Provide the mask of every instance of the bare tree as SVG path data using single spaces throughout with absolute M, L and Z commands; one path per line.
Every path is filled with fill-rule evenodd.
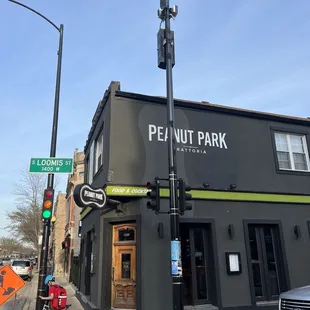
M 32 205 L 30 204 L 38 205 L 42 202 L 43 196 L 43 192 L 46 186 L 47 180 L 47 176 L 44 174 L 29 174 L 26 169 L 21 172 L 21 177 L 19 181 L 14 183 L 14 187 L 15 189 L 13 193 L 16 197 L 16 201 L 18 205 Z
M 9 231 L 19 240 L 27 243 L 34 247 L 37 251 L 39 247 L 38 239 L 42 229 L 42 220 L 41 215 L 43 195 L 47 182 L 47 175 L 43 174 L 29 174 L 26 170 L 22 170 L 20 180 L 14 183 L 15 189 L 13 193 L 16 198 L 16 208 L 7 212 L 7 217 L 10 221 L 10 225 L 5 228 Z M 55 178 L 55 188 L 59 183 L 59 178 Z
M 18 254 L 20 256 L 29 256 L 34 253 L 34 249 L 31 247 L 24 246 L 17 240 L 13 238 L 7 237 L 0 237 L 0 252 L 1 256 L 5 257 L 9 256 L 14 253 Z
M 15 252 L 19 249 L 20 244 L 19 243 L 16 239 L 12 238 L 5 237 L 1 237 L 0 240 L 0 250 L 1 256 L 8 256 Z

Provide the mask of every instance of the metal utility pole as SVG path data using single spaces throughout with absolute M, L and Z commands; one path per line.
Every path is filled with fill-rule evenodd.
M 56 81 L 55 94 L 54 109 L 52 130 L 50 152 L 50 157 L 56 157 L 57 135 L 58 126 L 59 104 L 60 91 L 61 73 L 62 58 L 63 38 L 63 25 L 61 24 L 59 28 L 59 42 L 58 57 L 57 70 Z M 47 274 L 48 253 L 51 222 L 51 219 L 45 219 L 44 222 L 40 261 L 40 271 L 39 276 L 37 296 L 41 296 L 45 294 L 46 288 L 44 281 Z M 54 174 L 48 174 L 47 188 L 52 189 L 54 188 Z M 37 299 L 36 310 L 42 310 L 43 303 L 41 300 Z
M 62 23 L 59 27 L 46 17 L 40 13 L 33 9 L 25 5 L 14 0 L 8 0 L 29 10 L 38 15 L 44 19 L 56 29 L 59 33 L 59 45 L 58 52 L 57 73 L 56 78 L 55 97 L 54 104 L 53 121 L 51 139 L 50 153 L 50 157 L 56 157 L 57 136 L 58 126 L 59 104 L 60 93 L 61 73 L 62 59 L 63 39 L 63 35 L 64 27 Z M 44 296 L 46 291 L 46 287 L 44 281 L 47 274 L 48 253 L 51 221 L 50 219 L 45 219 L 43 226 L 43 232 L 41 249 L 39 271 L 39 278 L 38 285 L 37 296 Z M 54 185 L 54 174 L 48 174 L 47 188 L 53 189 Z M 36 310 L 40 310 L 43 308 L 44 302 L 37 297 Z
M 183 296 L 182 273 L 181 250 L 181 244 L 179 218 L 180 216 L 178 204 L 177 187 L 177 173 L 176 152 L 175 129 L 174 101 L 173 96 L 173 84 L 172 69 L 175 63 L 174 48 L 174 34 L 171 30 L 170 25 L 170 19 L 177 16 L 178 10 L 178 6 L 169 7 L 169 0 L 160 0 L 160 8 L 158 11 L 158 16 L 165 24 L 165 29 L 160 29 L 158 33 L 158 67 L 166 70 L 167 107 L 168 144 L 169 185 L 170 195 L 170 214 L 171 236 L 171 269 L 173 296 L 173 310 L 183 310 Z

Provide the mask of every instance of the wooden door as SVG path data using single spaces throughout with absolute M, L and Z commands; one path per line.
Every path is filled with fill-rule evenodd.
M 112 275 L 112 307 L 115 309 L 136 309 L 136 224 L 123 224 L 121 225 L 114 225 L 113 230 Z

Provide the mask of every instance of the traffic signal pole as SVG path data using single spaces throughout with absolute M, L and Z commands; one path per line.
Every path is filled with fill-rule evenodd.
M 59 33 L 59 45 L 58 52 L 57 71 L 56 80 L 55 95 L 54 106 L 53 121 L 51 138 L 50 157 L 56 157 L 57 136 L 58 126 L 59 102 L 60 94 L 61 72 L 62 60 L 63 38 L 63 34 L 64 26 L 61 24 L 59 27 L 44 15 L 28 6 L 15 0 L 7 0 L 18 5 L 34 13 L 42 18 L 55 28 Z M 42 241 L 40 258 L 39 271 L 39 276 L 37 296 L 44 296 L 46 291 L 46 287 L 44 281 L 47 274 L 48 251 L 49 247 L 49 239 L 50 235 L 51 219 L 44 219 Z M 54 174 L 48 174 L 47 188 L 53 190 L 54 188 Z M 37 297 L 36 310 L 40 310 L 43 308 L 44 302 Z M 51 213 L 53 208 L 51 207 Z
M 181 243 L 180 232 L 179 217 L 180 217 L 177 198 L 177 172 L 176 153 L 175 128 L 174 101 L 173 96 L 172 58 L 174 51 L 174 46 L 170 25 L 171 14 L 169 4 L 169 0 L 161 0 L 161 8 L 163 17 L 165 22 L 165 52 L 166 74 L 167 107 L 168 144 L 168 156 L 169 176 L 170 208 L 171 243 L 171 272 L 172 280 L 173 302 L 173 310 L 183 310 L 183 295 L 182 274 L 181 251 Z
M 57 69 L 56 82 L 55 93 L 54 110 L 53 119 L 51 140 L 50 153 L 50 158 L 56 157 L 57 136 L 58 128 L 59 102 L 60 94 L 61 72 L 62 60 L 63 38 L 63 26 L 61 23 L 59 30 L 59 43 L 58 56 Z M 44 296 L 46 291 L 46 286 L 44 282 L 47 275 L 49 242 L 50 237 L 51 219 L 44 219 L 43 226 L 43 232 L 41 250 L 39 272 L 38 287 L 37 296 Z M 53 190 L 54 188 L 54 174 L 48 174 L 47 188 Z M 37 298 L 36 310 L 40 310 L 43 308 L 44 302 Z

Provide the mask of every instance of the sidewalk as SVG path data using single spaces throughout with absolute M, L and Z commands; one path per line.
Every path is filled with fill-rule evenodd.
M 75 290 L 72 284 L 68 283 L 68 281 L 62 277 L 57 277 L 57 275 L 55 275 L 55 277 L 56 283 L 62 286 L 66 289 L 68 297 L 67 305 L 69 310 L 84 310 L 84 309 L 81 304 L 78 300 L 75 295 Z M 36 297 L 38 281 L 38 274 L 35 274 L 35 275 L 32 281 L 32 285 L 30 295 L 25 304 L 23 308 L 23 310 L 33 310 L 35 309 L 36 301 Z
M 84 310 L 84 309 L 79 301 L 76 297 L 75 292 L 76 292 L 74 286 L 70 283 L 66 282 L 68 281 L 62 277 L 56 277 L 56 283 L 62 286 L 67 290 L 68 299 L 67 306 L 68 304 L 68 309 L 73 310 Z
M 31 282 L 31 286 L 29 289 L 28 295 L 26 299 L 25 303 L 22 309 L 24 310 L 25 309 L 34 310 L 36 305 L 36 298 L 38 283 L 38 274 L 36 271 L 33 275 L 33 278 Z

